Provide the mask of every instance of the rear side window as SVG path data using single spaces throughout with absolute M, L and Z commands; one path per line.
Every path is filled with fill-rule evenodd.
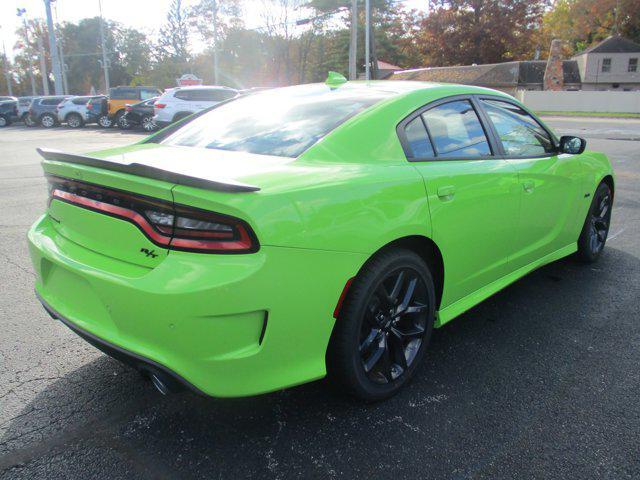
M 54 98 L 43 99 L 40 103 L 41 103 L 41 105 L 57 105 L 66 99 L 60 97 L 56 97 Z
M 490 156 L 492 152 L 487 138 L 481 123 L 471 103 L 467 100 L 459 100 L 436 106 L 426 111 L 422 116 L 431 137 L 436 155 L 441 158 L 460 158 Z
M 72 102 L 73 104 L 78 105 L 86 105 L 87 101 L 88 103 L 88 98 L 84 97 L 86 98 L 81 98 L 73 99 Z
M 405 130 L 405 135 L 412 154 L 412 158 L 426 158 L 435 156 L 433 150 L 428 134 L 421 116 L 418 116 L 406 125 Z
M 115 100 L 119 100 L 136 99 L 138 98 L 138 91 L 133 88 L 118 88 L 110 90 L 110 97 Z
M 497 131 L 501 142 L 506 154 L 510 156 L 538 156 L 555 152 L 555 145 L 547 131 L 543 129 L 539 123 L 525 111 L 516 105 L 503 101 L 483 99 L 482 103 L 490 119 Z

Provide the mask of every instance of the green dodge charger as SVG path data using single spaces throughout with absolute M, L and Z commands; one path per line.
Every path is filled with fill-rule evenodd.
M 36 292 L 48 313 L 106 353 L 142 371 L 162 393 L 186 389 L 216 397 L 246 396 L 277 390 L 328 376 L 341 390 L 368 401 L 389 398 L 411 379 L 428 349 L 432 331 L 538 267 L 571 254 L 588 263 L 597 260 L 606 242 L 614 194 L 614 174 L 604 154 L 585 150 L 585 141 L 577 137 L 558 137 L 514 98 L 498 91 L 469 86 L 413 82 L 347 82 L 334 75 L 328 82 L 262 91 L 228 101 L 176 124 L 134 145 L 80 155 L 40 148 L 50 193 L 47 211 L 27 233 L 31 257 L 37 273 Z

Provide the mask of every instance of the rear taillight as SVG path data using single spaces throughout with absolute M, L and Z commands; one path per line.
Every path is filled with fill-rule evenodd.
M 154 104 L 154 108 L 161 109 L 162 109 L 166 107 L 166 104 L 156 103 Z
M 257 251 L 259 247 L 255 234 L 246 222 L 236 218 L 187 206 L 177 205 L 130 193 L 109 189 L 95 185 L 59 177 L 48 176 L 50 199 L 63 201 L 84 208 L 128 221 L 137 226 L 153 243 L 168 249 L 209 253 L 251 253 Z
M 127 112 L 132 110 L 132 107 L 129 105 L 128 104 L 125 108 L 125 112 L 126 110 Z

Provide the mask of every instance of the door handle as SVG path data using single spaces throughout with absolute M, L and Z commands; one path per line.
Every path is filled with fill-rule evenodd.
M 451 185 L 447 185 L 449 186 L 444 186 L 438 187 L 437 192 L 438 197 L 442 200 L 446 201 L 450 200 L 454 197 L 455 191 L 455 187 Z
M 530 193 L 533 192 L 535 185 L 533 181 L 534 180 L 525 180 L 523 183 L 523 188 L 526 193 Z

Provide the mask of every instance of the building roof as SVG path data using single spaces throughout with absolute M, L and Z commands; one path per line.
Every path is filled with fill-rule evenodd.
M 456 83 L 494 88 L 514 87 L 523 84 L 542 84 L 547 61 L 515 61 L 496 64 L 425 68 L 395 72 L 389 79 L 394 80 L 412 80 Z M 577 84 L 581 83 L 577 62 L 573 60 L 564 60 L 563 64 L 564 84 Z
M 588 53 L 631 53 L 640 52 L 640 45 L 632 41 L 617 35 L 613 35 L 608 37 L 599 43 L 590 47 L 574 56 L 579 56 Z
M 381 70 L 401 70 L 401 67 L 385 62 L 381 60 L 377 60 L 377 68 Z

